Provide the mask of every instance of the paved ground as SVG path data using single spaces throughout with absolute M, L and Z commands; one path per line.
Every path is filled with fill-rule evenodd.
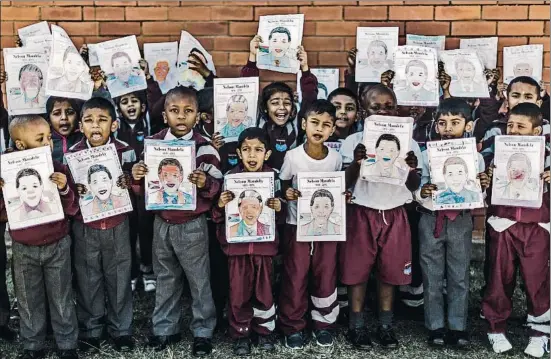
M 471 267 L 471 290 L 470 307 L 472 346 L 469 352 L 448 350 L 440 350 L 436 351 L 428 347 L 426 343 L 426 334 L 422 322 L 404 318 L 396 318 L 396 328 L 401 344 L 399 349 L 392 351 L 386 351 L 375 346 L 371 352 L 361 352 L 353 350 L 346 342 L 344 336 L 344 331 L 340 330 L 336 344 L 331 351 L 321 351 L 311 345 L 301 352 L 291 352 L 279 345 L 273 354 L 254 353 L 254 356 L 265 359 L 314 358 L 352 358 L 438 359 L 451 358 L 490 359 L 503 357 L 493 353 L 489 347 L 484 332 L 485 325 L 484 321 L 478 318 L 480 303 L 479 291 L 482 284 L 482 263 L 473 263 Z M 135 296 L 135 324 L 136 338 L 139 343 L 136 350 L 130 354 L 121 355 L 111 349 L 107 342 L 102 343 L 104 350 L 100 353 L 86 358 L 125 358 L 132 359 L 191 358 L 190 351 L 190 335 L 187 329 L 190 310 L 186 299 L 184 323 L 186 339 L 173 349 L 160 353 L 155 353 L 143 346 L 150 329 L 149 317 L 153 309 L 154 301 L 154 295 L 137 292 Z M 525 301 L 521 291 L 517 288 L 515 295 L 514 312 L 510 324 L 508 335 L 514 346 L 514 351 L 510 354 L 509 358 L 521 358 L 528 339 L 527 332 L 523 326 Z M 214 339 L 215 351 L 210 358 L 226 358 L 233 357 L 231 344 L 224 332 L 217 332 Z M 15 344 L 7 344 L 0 341 L 0 359 L 15 358 L 19 347 Z M 374 322 L 373 315 L 369 315 L 370 323 Z M 57 357 L 52 353 L 51 358 Z

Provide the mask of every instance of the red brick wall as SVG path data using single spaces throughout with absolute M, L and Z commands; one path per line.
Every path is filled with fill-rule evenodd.
M 458 48 L 460 37 L 499 36 L 499 47 L 528 44 L 545 44 L 544 79 L 548 84 L 550 77 L 550 44 L 549 1 L 319 1 L 67 1 L 1 1 L 1 47 L 14 47 L 14 35 L 18 28 L 40 20 L 47 20 L 63 27 L 71 36 L 77 47 L 86 42 L 94 43 L 126 35 L 136 34 L 140 43 L 178 40 L 180 31 L 184 29 L 196 36 L 213 55 L 220 77 L 238 76 L 240 67 L 247 61 L 249 40 L 256 33 L 258 17 L 262 15 L 305 13 L 304 44 L 308 52 L 311 66 L 336 67 L 345 68 L 346 64 L 346 51 L 355 45 L 356 26 L 400 26 L 400 42 L 405 43 L 405 34 L 447 35 L 447 49 Z M 266 72 L 261 75 L 261 80 L 265 82 L 281 79 L 294 82 L 295 76 Z M 502 51 L 498 61 L 502 65 Z

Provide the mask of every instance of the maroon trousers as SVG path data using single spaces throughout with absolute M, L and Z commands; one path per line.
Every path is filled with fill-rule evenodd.
M 254 255 L 241 255 L 239 256 L 229 256 L 228 258 L 230 293 L 229 320 L 231 337 L 235 339 L 245 337 L 249 337 L 251 330 L 260 335 L 268 335 L 273 332 L 275 325 L 275 307 L 273 302 L 271 278 L 272 268 L 272 257 L 268 256 Z
M 528 307 L 528 325 L 536 332 L 531 335 L 541 335 L 549 332 L 550 284 L 549 264 L 550 236 L 548 232 L 536 223 L 517 223 L 502 232 L 498 232 L 489 226 L 490 236 L 490 276 L 482 306 L 483 313 L 490 325 L 489 333 L 506 333 L 506 322 L 511 313 L 512 307 L 512 297 L 515 281 L 515 259 L 519 258 L 521 274 L 525 283 Z M 547 322 L 547 329 L 541 324 Z
M 297 226 L 293 225 L 286 225 L 283 250 L 283 276 L 279 301 L 280 305 L 280 322 L 283 333 L 289 335 L 304 330 L 307 324 L 305 316 L 307 312 L 310 298 L 312 305 L 311 315 L 313 330 L 329 328 L 334 324 L 338 316 L 339 310 L 336 287 L 337 273 L 337 242 L 296 242 L 296 235 Z

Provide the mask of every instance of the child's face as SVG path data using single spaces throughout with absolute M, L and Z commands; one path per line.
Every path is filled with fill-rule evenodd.
M 113 68 L 114 74 L 119 80 L 123 82 L 127 82 L 131 74 L 132 69 L 132 65 L 128 58 L 126 56 L 122 56 L 114 59 L 113 64 Z
M 508 92 L 507 100 L 509 109 L 513 109 L 517 104 L 526 102 L 535 104 L 541 106 L 542 101 L 538 99 L 538 95 L 537 88 L 534 86 L 529 84 L 517 82 L 512 85 L 509 94 Z
M 274 57 L 284 57 L 290 45 L 287 34 L 281 33 L 273 33 L 271 38 L 269 42 L 269 52 L 273 54 Z
M 89 183 L 91 191 L 95 197 L 102 201 L 106 200 L 110 197 L 112 188 L 112 180 L 107 173 L 103 171 L 93 173 L 90 177 L 90 183 Z
M 464 188 L 467 181 L 467 172 L 463 164 L 452 164 L 447 166 L 444 176 L 446 185 L 449 189 L 455 193 L 461 192 Z
M 532 71 L 533 73 L 532 67 L 530 64 L 526 63 L 520 63 L 516 64 L 513 70 L 513 72 L 515 77 L 524 76 L 532 76 Z
M 508 177 L 509 181 L 516 183 L 524 183 L 524 181 L 530 177 L 530 174 L 528 166 L 526 162 L 521 160 L 515 160 L 511 161 L 507 170 Z
M 198 118 L 197 111 L 197 104 L 195 100 L 188 96 L 172 96 L 166 105 L 163 113 L 164 121 L 168 126 L 172 134 L 176 137 L 181 137 L 187 135 L 193 128 L 197 122 Z
M 241 217 L 247 225 L 254 225 L 257 221 L 262 211 L 262 204 L 255 198 L 250 198 L 246 197 L 243 198 L 239 207 L 239 212 Z
M 534 127 L 529 117 L 520 115 L 510 115 L 507 124 L 507 135 L 535 136 L 541 135 L 542 129 L 540 126 Z
M 65 75 L 69 81 L 76 81 L 79 76 L 83 73 L 86 67 L 85 62 L 79 54 L 73 53 L 69 53 L 64 62 Z
M 76 128 L 77 120 L 77 113 L 68 101 L 64 101 L 60 102 L 55 102 L 53 106 L 52 110 L 49 116 L 51 124 L 54 130 L 63 136 L 68 136 L 74 132 Z
M 306 118 L 302 120 L 302 129 L 306 132 L 307 142 L 311 144 L 321 145 L 334 133 L 335 127 L 334 119 L 327 113 L 318 114 L 314 113 L 309 113 Z
M 338 95 L 331 98 L 331 103 L 335 106 L 336 110 L 336 122 L 335 124 L 337 128 L 347 128 L 353 125 L 357 120 L 357 110 L 356 101 L 352 98 L 348 96 L 344 95 Z
M 368 50 L 368 57 L 370 65 L 376 68 L 383 66 L 386 59 L 386 53 L 384 47 L 374 45 L 376 46 L 371 46 Z
M 475 72 L 475 68 L 473 64 L 469 62 L 465 61 L 463 61 L 456 64 L 456 71 L 460 81 L 465 82 L 471 82 L 474 80 Z
M 380 140 L 378 148 L 377 146 L 376 151 L 376 158 L 378 162 L 386 163 L 390 164 L 394 163 L 394 162 L 400 153 L 398 149 L 397 144 L 393 141 Z
M 311 208 L 312 215 L 315 220 L 319 222 L 327 222 L 333 210 L 333 205 L 332 207 L 330 198 L 326 197 L 316 197 L 313 204 Z
M 36 98 L 39 94 L 42 87 L 42 82 L 39 77 L 38 73 L 31 71 L 23 71 L 21 75 L 20 83 L 21 87 L 25 94 L 28 99 L 32 99 Z
M 280 126 L 284 126 L 288 121 L 292 113 L 293 99 L 287 93 L 283 92 L 277 92 L 272 95 L 268 101 L 267 106 L 268 116 L 276 125 Z
M 436 132 L 440 135 L 443 140 L 452 139 L 463 138 L 465 132 L 470 132 L 472 128 L 472 122 L 466 123 L 465 119 L 461 116 L 448 114 L 446 115 L 440 115 L 440 116 L 437 122 Z
M 134 123 L 140 118 L 145 110 L 145 104 L 142 104 L 140 99 L 136 95 L 132 94 L 128 94 L 122 96 L 120 100 L 119 107 L 123 117 L 130 122 Z
M 424 68 L 416 66 L 410 66 L 406 74 L 406 80 L 409 88 L 415 91 L 418 91 L 422 89 L 426 81 L 428 76 Z
M 256 172 L 261 170 L 265 161 L 269 158 L 271 154 L 271 150 L 267 150 L 262 142 L 257 139 L 245 139 L 241 145 L 237 150 L 237 154 L 242 161 L 245 169 L 248 172 Z
M 42 197 L 43 190 L 43 186 L 40 182 L 39 178 L 33 175 L 26 176 L 20 177 L 19 182 L 19 186 L 17 190 L 20 198 L 24 203 L 30 207 L 36 207 L 39 203 Z
M 91 147 L 95 147 L 105 145 L 108 141 L 112 133 L 114 133 L 117 129 L 117 122 L 112 119 L 109 110 L 97 108 L 91 108 L 84 111 L 80 123 L 80 129 L 89 142 Z
M 365 95 L 369 97 L 364 97 L 363 105 L 366 110 L 368 116 L 375 115 L 389 116 L 393 116 L 397 115 L 397 107 L 396 103 L 394 99 L 390 94 L 377 92 L 378 91 L 373 91 L 369 94 Z
M 183 175 L 178 166 L 170 165 L 163 166 L 159 175 L 159 179 L 163 189 L 167 193 L 173 195 L 177 193 L 180 186 L 183 180 Z
M 169 63 L 166 61 L 158 61 L 154 69 L 154 73 L 157 80 L 157 81 L 161 82 L 165 81 L 166 78 L 170 69 Z
M 229 107 L 226 113 L 228 123 L 233 127 L 237 127 L 243 123 L 247 114 L 247 107 L 245 103 L 241 103 L 233 102 Z
M 42 121 L 30 124 L 20 131 L 18 132 L 17 136 L 18 138 L 14 141 L 17 149 L 20 150 L 31 149 L 46 146 L 50 146 L 53 150 L 53 143 L 51 137 L 51 132 L 50 127 L 46 121 Z
M 414 106 L 398 106 L 398 112 L 400 117 L 410 117 L 414 119 L 414 122 L 416 122 L 424 115 L 426 111 L 426 107 Z

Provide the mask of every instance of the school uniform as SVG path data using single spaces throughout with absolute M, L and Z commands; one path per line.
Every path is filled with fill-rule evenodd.
M 272 291 L 272 266 L 273 257 L 278 253 L 279 237 L 275 230 L 275 240 L 271 242 L 249 243 L 227 243 L 225 227 L 225 209 L 215 205 L 212 211 L 214 220 L 217 224 L 217 236 L 223 251 L 228 258 L 229 280 L 230 280 L 229 311 L 230 336 L 235 339 L 250 336 L 251 331 L 261 335 L 269 335 L 274 331 L 276 315 Z M 277 173 L 265 164 L 260 172 L 273 172 L 275 177 L 276 197 L 280 196 L 280 187 Z M 245 172 L 242 164 L 230 170 L 229 174 Z M 276 221 L 284 217 L 285 212 L 282 205 L 282 210 L 276 214 Z
M 53 145 L 52 156 L 53 159 L 63 164 L 64 159 L 63 158 L 65 153 L 67 153 L 69 149 L 77 143 L 83 139 L 83 135 L 80 131 L 76 130 L 68 136 L 64 136 L 60 134 L 52 128 L 51 133 Z
M 20 337 L 24 349 L 36 351 L 45 349 L 47 318 L 47 305 L 56 342 L 59 350 L 68 350 L 77 348 L 78 328 L 73 299 L 71 280 L 71 239 L 69 235 L 69 216 L 74 216 L 78 211 L 78 197 L 68 184 L 65 189 L 59 191 L 61 201 L 65 215 L 64 219 L 54 222 L 17 230 L 9 230 L 9 234 L 12 240 L 15 291 L 18 301 L 20 320 Z M 54 171 L 66 174 L 69 180 L 69 170 L 65 166 L 54 160 Z M 4 199 L 0 193 L 0 210 L 4 205 Z
M 156 303 L 152 318 L 154 336 L 168 336 L 180 333 L 180 325 L 184 274 L 190 284 L 193 317 L 189 325 L 194 337 L 211 338 L 216 324 L 216 313 L 210 285 L 210 268 L 206 214 L 211 208 L 214 200 L 220 191 L 222 175 L 219 169 L 220 164 L 217 152 L 198 132 L 191 130 L 182 140 L 196 141 L 196 166 L 207 174 L 205 187 L 197 190 L 197 205 L 194 211 L 165 210 L 155 211 L 153 246 L 153 269 L 157 277 Z M 165 129 L 149 138 L 160 140 L 173 140 L 177 139 L 169 130 Z M 141 184 L 135 183 L 135 191 L 143 191 Z
M 419 225 L 420 259 L 423 276 L 425 312 L 425 327 L 430 330 L 445 328 L 447 321 L 449 330 L 465 331 L 467 327 L 469 287 L 469 270 L 471 254 L 473 222 L 470 210 L 445 210 L 433 211 L 432 197 L 421 198 L 420 192 L 423 185 L 430 182 L 428 155 L 427 151 L 423 151 L 421 161 L 422 169 L 421 186 L 416 192 L 416 196 L 421 214 Z M 443 290 L 444 277 L 447 279 L 447 315 L 446 317 Z M 478 173 L 485 171 L 482 155 L 478 153 Z
M 347 241 L 341 245 L 340 256 L 341 281 L 347 285 L 357 285 L 368 281 L 372 268 L 376 265 L 379 279 L 384 283 L 392 285 L 408 285 L 411 281 L 411 237 L 407 213 L 404 204 L 411 202 L 413 198 L 411 191 L 407 189 L 406 184 L 401 186 L 367 181 L 358 178 L 353 189 L 354 204 L 347 205 Z M 345 166 L 354 161 L 354 150 L 358 144 L 363 143 L 363 133 L 356 133 L 348 137 L 341 148 L 341 153 Z M 418 145 L 413 140 L 411 149 L 419 159 L 420 151 Z M 416 172 L 412 170 L 409 174 L 408 180 L 413 176 L 417 176 Z
M 132 334 L 132 324 L 133 310 L 131 284 L 130 228 L 128 215 L 125 213 L 83 224 L 82 213 L 78 213 L 73 223 L 75 262 L 75 268 L 78 289 L 77 294 L 77 314 L 82 338 L 99 338 L 103 331 L 103 317 L 107 315 L 107 329 L 111 337 L 127 336 Z M 114 143 L 123 171 L 128 172 L 136 161 L 135 152 L 126 143 L 111 137 L 108 143 Z M 84 138 L 68 150 L 72 153 L 90 148 L 88 140 Z
M 279 301 L 281 329 L 286 336 L 305 330 L 307 324 L 305 316 L 309 307 L 308 293 L 312 304 L 311 317 L 314 330 L 327 329 L 335 323 L 339 313 L 339 307 L 337 299 L 337 242 L 297 242 L 297 201 L 289 201 L 283 246 L 283 276 Z M 312 159 L 304 150 L 304 144 L 292 150 L 287 152 L 280 174 L 280 180 L 285 181 L 293 180 L 292 186 L 296 189 L 298 185 L 296 175 L 300 172 L 329 172 L 340 171 L 342 167 L 342 159 L 336 151 L 329 149 L 327 157 L 321 160 Z
M 7 222 L 7 215 L 6 210 L 4 207 L 4 202 L 0 200 L 0 328 L 8 325 L 10 318 L 10 305 L 9 296 L 7 288 L 6 278 L 7 260 L 7 254 L 5 240 L 5 236 L 4 238 Z M 0 199 L 2 195 L 0 191 Z

